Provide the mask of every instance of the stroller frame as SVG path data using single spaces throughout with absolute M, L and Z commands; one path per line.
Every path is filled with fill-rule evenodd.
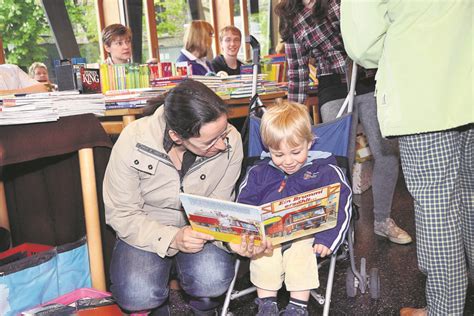
M 380 280 L 377 268 L 372 268 L 367 276 L 366 267 L 366 258 L 361 258 L 360 270 L 357 270 L 354 252 L 354 221 L 358 219 L 358 207 L 353 203 L 353 214 L 346 236 L 345 240 L 337 250 L 330 256 L 330 260 L 324 260 L 318 264 L 318 269 L 329 262 L 329 269 L 325 295 L 320 294 L 315 290 L 311 290 L 311 295 L 320 305 L 324 305 L 323 311 L 323 315 L 329 315 L 329 311 L 333 285 L 336 261 L 349 257 L 350 261 L 350 267 L 348 267 L 346 277 L 346 292 L 349 297 L 355 297 L 358 288 L 362 294 L 370 291 L 371 298 L 376 299 L 380 296 Z M 235 271 L 233 279 L 226 294 L 221 314 L 221 316 L 231 315 L 228 311 L 231 300 L 235 299 L 254 292 L 258 289 L 255 286 L 239 291 L 234 290 L 240 266 L 240 259 L 238 258 L 234 266 Z M 347 108 L 348 113 L 352 113 L 357 75 L 357 66 L 355 61 L 352 66 L 350 85 L 348 94 L 336 118 L 341 117 Z M 249 118 L 252 110 L 262 108 L 262 104 L 258 97 L 256 90 L 256 80 L 254 80 L 253 96 L 249 105 Z M 257 68 L 254 63 L 254 76 L 257 76 Z M 342 249 L 341 253 L 338 256 L 338 249 Z M 351 183 L 351 178 L 349 174 L 348 178 Z M 252 45 L 251 35 L 249 41 Z M 346 167 L 346 172 L 350 169 Z

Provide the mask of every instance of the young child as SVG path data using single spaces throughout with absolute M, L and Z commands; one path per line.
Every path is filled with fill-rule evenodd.
M 290 301 L 282 315 L 308 315 L 307 306 L 311 289 L 319 287 L 316 253 L 322 257 L 329 255 L 342 243 L 350 222 L 352 194 L 344 173 L 336 164 L 336 159 L 328 152 L 310 151 L 314 138 L 306 106 L 286 101 L 269 108 L 262 118 L 260 129 L 262 141 L 269 151 L 270 159 L 266 158 L 250 169 L 240 188 L 238 202 L 255 205 L 259 205 L 337 182 L 341 183 L 338 217 L 336 227 L 275 247 L 271 255 L 255 258 L 250 262 L 251 281 L 257 288 L 258 315 L 279 315 L 277 303 L 277 293 L 284 281 L 287 289 L 290 293 Z

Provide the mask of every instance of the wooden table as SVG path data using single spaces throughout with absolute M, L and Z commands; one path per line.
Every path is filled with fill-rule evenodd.
M 138 108 L 134 109 L 118 109 L 108 110 L 104 113 L 106 118 L 117 117 L 122 119 L 110 120 L 103 120 L 102 125 L 107 133 L 108 134 L 120 134 L 124 127 L 136 119 L 136 117 L 143 114 L 143 108 Z M 228 109 L 229 110 L 228 117 L 229 119 L 245 117 L 248 115 L 248 109 L 250 98 L 240 98 L 236 99 L 224 99 L 225 103 L 229 106 Z M 286 92 L 282 91 L 273 93 L 259 95 L 261 100 L 266 105 L 272 104 L 276 98 L 286 98 Z

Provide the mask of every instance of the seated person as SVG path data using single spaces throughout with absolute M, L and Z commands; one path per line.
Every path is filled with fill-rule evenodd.
M 108 54 L 108 58 L 103 62 L 111 65 L 116 64 L 123 64 L 131 62 L 132 54 L 132 34 L 131 29 L 121 24 L 112 24 L 102 29 L 102 40 L 104 47 Z
M 238 52 L 241 46 L 241 31 L 237 27 L 233 26 L 227 26 L 222 28 L 219 34 L 219 39 L 221 47 L 222 54 L 213 59 L 211 63 L 213 68 L 216 73 L 223 71 L 229 75 L 240 75 L 240 67 L 243 63 L 237 59 Z
M 0 95 L 12 94 L 27 93 L 48 92 L 48 88 L 43 84 L 31 78 L 22 70 L 18 66 L 11 64 L 2 64 L 0 67 Z
M 205 21 L 201 20 L 193 20 L 191 23 L 186 32 L 184 39 L 184 45 L 185 45 L 177 59 L 176 62 L 187 62 L 191 65 L 192 71 L 192 75 L 206 75 L 207 73 L 214 72 L 211 64 L 207 59 L 208 54 L 212 52 L 212 38 L 214 35 L 214 31 L 212 25 Z
M 48 72 L 47 66 L 43 63 L 39 62 L 35 62 L 29 67 L 28 72 L 29 70 L 29 76 L 35 80 L 47 86 L 47 87 L 50 91 L 55 90 L 56 90 L 56 86 L 50 82 Z
M 306 107 L 300 104 L 289 102 L 281 102 L 272 107 L 263 115 L 260 128 L 261 137 L 264 145 L 268 148 L 271 159 L 267 158 L 251 168 L 241 186 L 237 202 L 254 205 L 259 205 L 335 183 L 341 183 L 337 223 L 334 228 L 319 232 L 312 236 L 307 236 L 273 247 L 273 254 L 252 258 L 250 265 L 251 282 L 257 287 L 258 315 L 304 315 L 308 315 L 307 306 L 311 289 L 319 287 L 318 271 L 315 253 L 323 257 L 332 253 L 343 241 L 350 222 L 351 210 L 351 190 L 342 170 L 336 164 L 336 160 L 330 153 L 310 150 L 315 137 L 312 133 L 310 119 Z M 277 293 L 284 281 L 290 294 L 290 299 L 285 311 L 279 314 L 277 303 Z

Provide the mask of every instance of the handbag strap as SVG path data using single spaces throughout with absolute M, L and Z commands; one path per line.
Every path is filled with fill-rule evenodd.
M 347 113 L 352 113 L 353 107 L 353 103 L 356 92 L 355 91 L 357 79 L 357 64 L 354 62 L 352 62 L 351 77 L 348 94 L 345 99 L 343 104 L 340 109 L 337 115 L 338 119 L 345 111 L 347 107 Z M 346 71 L 347 75 L 349 71 Z

